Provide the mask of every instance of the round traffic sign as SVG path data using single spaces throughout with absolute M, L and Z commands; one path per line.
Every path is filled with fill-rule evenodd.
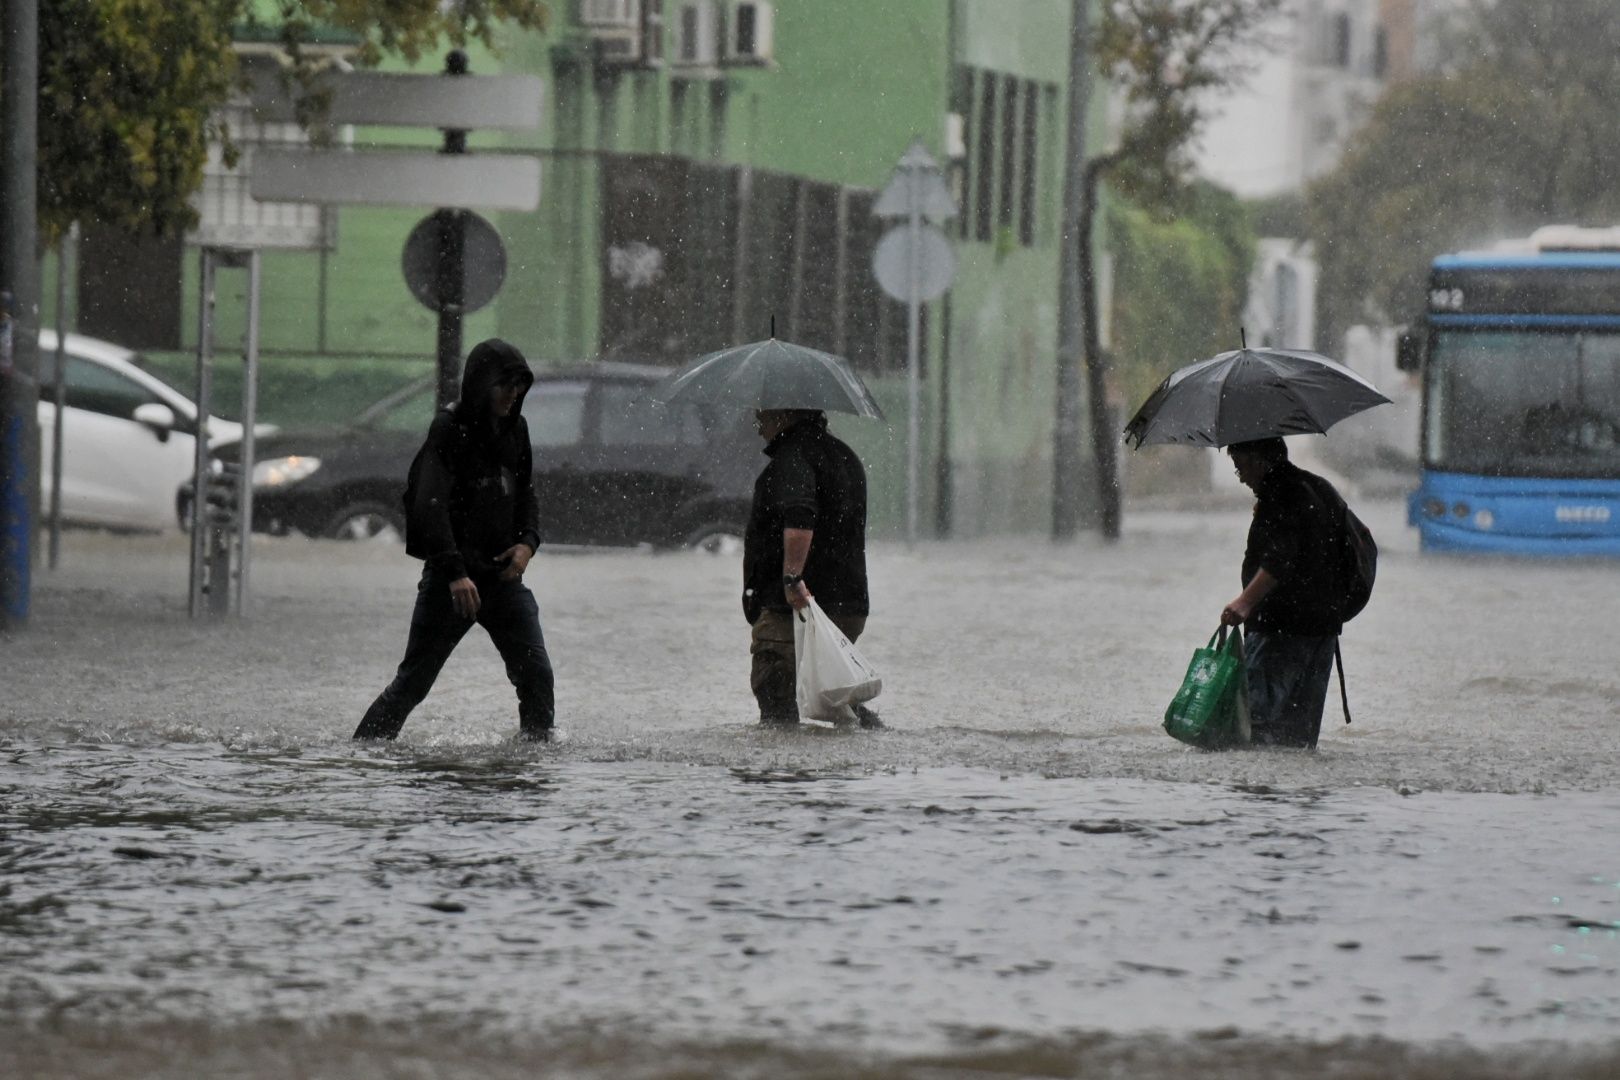
M 913 235 L 916 247 L 917 300 L 930 301 L 942 295 L 953 281 L 956 267 L 954 254 L 945 236 L 933 225 L 923 224 L 914 230 L 907 224 L 887 232 L 875 249 L 873 257 L 873 270 L 883 291 L 894 299 L 904 302 L 911 300 L 910 282 L 913 271 Z
M 402 259 L 404 277 L 413 295 L 430 310 L 439 311 L 445 306 L 446 297 L 441 296 L 439 266 L 448 231 L 459 221 L 464 231 L 462 300 L 458 309 L 464 314 L 479 310 L 492 300 L 502 286 L 506 269 L 506 254 L 499 234 L 487 220 L 468 210 L 438 210 L 426 217 L 413 228 L 405 244 Z

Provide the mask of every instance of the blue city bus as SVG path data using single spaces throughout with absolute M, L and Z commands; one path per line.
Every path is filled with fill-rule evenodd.
M 1399 338 L 1397 364 L 1402 370 L 1422 372 L 1421 483 L 1408 502 L 1408 521 L 1419 529 L 1424 550 L 1542 556 L 1620 556 L 1620 248 L 1610 230 L 1594 234 L 1613 246 L 1577 249 L 1585 230 L 1542 229 L 1519 250 L 1444 255 L 1432 264 L 1426 317 Z M 1549 232 L 1559 238 L 1557 251 L 1535 242 Z

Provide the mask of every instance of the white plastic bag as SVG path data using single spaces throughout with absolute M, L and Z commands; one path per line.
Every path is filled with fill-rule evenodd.
M 806 608 L 794 614 L 797 706 L 801 718 L 828 721 L 838 724 L 853 724 L 857 718 L 850 706 L 876 697 L 882 689 L 882 679 L 864 657 L 812 598 Z

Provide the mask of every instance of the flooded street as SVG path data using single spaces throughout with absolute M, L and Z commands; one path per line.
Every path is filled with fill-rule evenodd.
M 42 1075 L 1092 1076 L 1612 1076 L 1620 1066 L 1620 686 L 1612 625 L 1620 584 L 1612 564 L 1533 564 L 1421 558 L 1391 502 L 1364 514 L 1384 546 L 1377 594 L 1343 639 L 1354 723 L 1346 728 L 1331 692 L 1320 751 L 1204 754 L 1172 742 L 1157 724 L 1189 658 L 1236 590 L 1245 513 L 1134 513 L 1118 547 L 1019 540 L 875 547 L 872 618 L 862 645 L 885 676 L 884 733 L 766 732 L 754 728 L 735 560 L 695 555 L 541 553 L 529 571 L 558 676 L 559 746 L 517 745 L 513 696 L 486 636 L 472 633 L 395 746 L 353 746 L 346 737 L 401 651 L 417 567 L 396 548 L 268 540 L 257 550 L 254 618 L 240 624 L 193 624 L 184 616 L 184 542 L 70 533 L 63 571 L 40 578 L 33 631 L 9 647 L 0 710 L 0 1027 L 0 1075 Z

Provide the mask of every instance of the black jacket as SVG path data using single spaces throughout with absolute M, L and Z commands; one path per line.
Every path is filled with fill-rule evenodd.
M 756 481 L 744 549 L 744 613 L 751 623 L 763 609 L 789 611 L 782 584 L 785 528 L 812 529 L 814 533 L 802 578 L 819 605 L 830 614 L 866 616 L 869 610 L 865 550 L 867 498 L 865 471 L 854 451 L 828 431 L 824 416 L 800 422 L 771 441 L 763 450 L 771 459 Z
M 435 414 L 425 441 L 411 465 L 405 495 L 407 554 L 426 560 L 432 570 L 448 579 L 490 577 L 500 572 L 495 558 L 518 542 L 538 546 L 538 507 L 533 485 L 532 450 L 521 406 L 534 377 L 519 350 L 505 342 L 492 338 L 474 347 L 465 364 L 459 402 Z M 489 401 L 496 386 L 512 377 L 522 381 L 522 392 L 510 415 L 491 422 Z
M 1284 461 L 1271 468 L 1260 483 L 1241 574 L 1245 588 L 1262 567 L 1279 582 L 1257 606 L 1247 625 L 1256 631 L 1303 636 L 1335 636 L 1343 628 L 1332 612 L 1332 599 L 1337 588 L 1339 537 L 1343 519 L 1343 500 L 1325 479 Z

